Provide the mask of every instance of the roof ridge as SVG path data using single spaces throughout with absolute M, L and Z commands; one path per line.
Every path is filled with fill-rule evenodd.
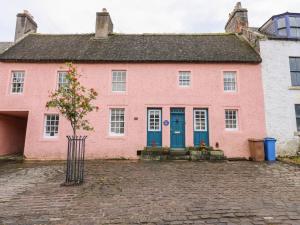
M 234 33 L 229 33 L 224 32 L 220 33 L 113 33 L 109 35 L 113 36 L 115 35 L 124 36 L 225 36 L 234 35 Z M 94 33 L 82 33 L 64 34 L 58 34 L 40 33 L 31 33 L 27 35 L 46 36 L 74 36 L 79 35 L 77 36 L 82 36 L 86 35 L 87 36 L 96 34 Z

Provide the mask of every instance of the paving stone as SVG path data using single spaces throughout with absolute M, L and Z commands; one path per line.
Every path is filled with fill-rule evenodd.
M 70 187 L 59 186 L 64 180 L 64 171 L 65 165 L 59 162 L 52 162 L 0 163 L 0 224 L 24 224 L 28 225 L 39 224 L 85 224 L 147 224 L 151 225 L 180 224 L 218 224 L 222 225 L 237 224 L 264 224 L 300 224 L 300 168 L 286 164 L 278 163 L 272 164 L 252 162 L 223 162 L 219 163 L 201 162 L 149 162 L 127 161 L 87 161 L 85 172 L 85 182 L 82 186 Z

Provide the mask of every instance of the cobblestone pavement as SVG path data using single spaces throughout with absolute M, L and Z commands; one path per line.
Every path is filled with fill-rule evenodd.
M 111 161 L 89 161 L 86 167 L 86 181 L 82 186 L 72 187 L 61 187 L 60 185 L 64 179 L 64 164 L 57 162 L 0 163 L 0 224 L 154 224 L 253 224 L 300 224 L 300 167 L 279 163 L 272 164 L 248 162 L 185 162 L 181 161 L 165 162 Z

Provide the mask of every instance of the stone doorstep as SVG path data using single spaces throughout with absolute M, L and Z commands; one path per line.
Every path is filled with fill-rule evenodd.
M 226 157 L 224 157 L 224 155 L 223 151 L 219 150 L 207 151 L 196 151 L 176 150 L 172 150 L 167 154 L 160 152 L 152 151 L 154 152 L 145 152 L 141 151 L 140 158 L 142 160 L 148 160 L 146 161 L 152 160 L 156 161 L 171 160 L 181 160 L 202 161 L 206 160 L 211 161 L 222 161 L 226 159 Z

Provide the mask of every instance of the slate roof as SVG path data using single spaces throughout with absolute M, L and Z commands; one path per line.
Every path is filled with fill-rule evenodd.
M 14 43 L 11 42 L 0 42 L 0 55 L 2 53 Z
M 66 62 L 64 61 L 95 63 L 114 62 L 202 62 L 206 63 L 213 62 L 260 63 L 262 59 L 249 44 L 235 34 L 223 34 L 111 34 L 107 39 L 95 39 L 93 34 L 54 35 L 40 34 L 30 34 L 1 55 L 0 56 L 0 61 L 29 62 Z

